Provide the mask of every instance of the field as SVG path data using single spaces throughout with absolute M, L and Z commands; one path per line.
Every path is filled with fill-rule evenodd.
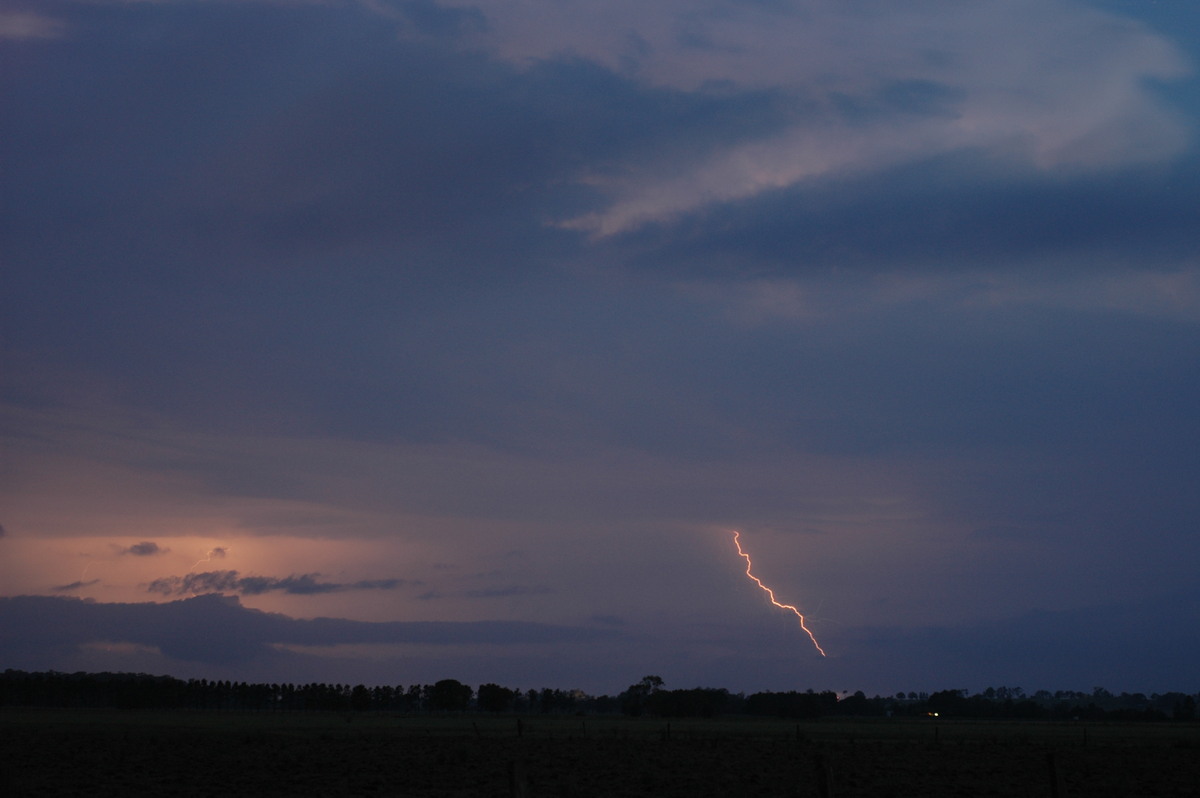
M 1102 724 L 883 719 L 795 722 L 742 718 L 688 721 L 614 717 L 526 717 L 212 713 L 9 709 L 0 711 L 0 793 L 7 795 L 334 796 L 528 796 L 532 798 L 599 796 L 1044 796 L 1200 796 L 1200 726 L 1193 724 Z

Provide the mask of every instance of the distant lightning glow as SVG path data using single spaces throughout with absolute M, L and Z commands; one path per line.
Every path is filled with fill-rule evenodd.
M 812 631 L 806 626 L 805 617 L 795 606 L 784 604 L 778 601 L 772 589 L 768 587 L 757 577 L 751 572 L 752 565 L 750 556 L 742 548 L 740 544 L 740 534 L 736 529 L 733 533 L 733 539 L 739 555 L 746 560 L 746 575 L 768 594 L 771 602 L 774 606 L 791 611 L 798 617 L 801 629 L 806 633 L 821 656 L 825 657 L 826 653 L 817 641 Z

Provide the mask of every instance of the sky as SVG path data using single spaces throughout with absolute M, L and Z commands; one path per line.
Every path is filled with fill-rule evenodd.
M 613 694 L 653 673 L 669 688 L 864 690 L 867 694 L 995 687 L 1158 692 L 1200 690 L 1200 490 L 1200 7 L 1190 0 L 660 0 L 0 0 L 0 668 L 143 672 L 244 681 L 412 684 L 444 679 Z M 825 654 L 747 575 L 734 530 L 759 580 L 802 614 Z

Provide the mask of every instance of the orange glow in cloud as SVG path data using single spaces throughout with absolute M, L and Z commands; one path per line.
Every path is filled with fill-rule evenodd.
M 808 636 L 819 653 L 824 657 L 826 653 L 819 644 L 811 630 L 806 626 L 805 617 L 794 605 L 779 603 L 772 589 L 768 587 L 757 577 L 751 571 L 752 565 L 750 556 L 742 548 L 740 544 L 740 534 L 736 529 L 733 533 L 733 539 L 739 555 L 746 560 L 746 575 L 768 594 L 771 602 L 774 606 L 791 611 L 798 617 L 801 627 Z

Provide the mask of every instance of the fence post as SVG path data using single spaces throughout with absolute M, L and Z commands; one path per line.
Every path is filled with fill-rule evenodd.
M 832 798 L 832 777 L 830 765 L 823 754 L 817 753 L 815 761 L 815 768 L 818 791 L 819 798 Z
M 528 778 L 523 763 L 518 760 L 513 760 L 509 766 L 509 776 L 510 798 L 528 798 L 529 794 Z
M 1065 794 L 1062 777 L 1059 771 L 1055 752 L 1052 751 L 1047 753 L 1047 772 L 1049 780 L 1050 792 L 1051 798 L 1062 798 Z

